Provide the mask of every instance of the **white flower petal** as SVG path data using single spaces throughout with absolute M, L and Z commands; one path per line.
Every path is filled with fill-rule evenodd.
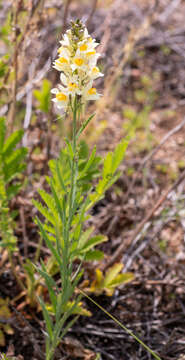
M 67 78 L 64 73 L 61 73 L 60 75 L 60 79 L 62 83 L 66 86 L 67 86 Z
M 51 93 L 53 94 L 57 94 L 59 92 L 57 88 L 53 88 L 52 90 L 51 88 Z

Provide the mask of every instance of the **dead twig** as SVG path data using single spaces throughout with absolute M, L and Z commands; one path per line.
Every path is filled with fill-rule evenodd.
M 145 225 L 152 217 L 156 211 L 163 203 L 167 198 L 170 193 L 184 180 L 185 176 L 185 171 L 183 171 L 183 172 L 176 181 L 173 185 L 171 185 L 159 199 L 156 203 L 151 210 L 143 220 L 137 227 L 130 239 L 130 244 L 132 244 L 134 242 L 138 235 L 142 230 Z M 124 240 L 117 249 L 111 258 L 104 266 L 104 270 L 115 263 L 121 256 L 125 245 Z
M 138 169 L 138 173 L 141 171 L 148 162 L 148 161 L 152 159 L 153 157 L 161 148 L 167 141 L 168 139 L 184 127 L 185 123 L 185 117 L 180 124 L 177 125 L 172 129 L 165 135 L 157 146 L 144 158 L 140 165 Z M 135 184 L 136 179 L 134 178 L 131 182 L 127 192 L 125 195 L 124 200 L 125 201 L 127 200 Z
M 94 0 L 92 6 L 91 11 L 88 18 L 86 24 L 87 24 L 87 28 L 88 27 L 91 21 L 97 6 L 98 0 Z
M 65 6 L 63 16 L 63 23 L 61 32 L 64 33 L 66 29 L 67 25 L 67 20 L 70 6 L 73 0 L 67 0 Z

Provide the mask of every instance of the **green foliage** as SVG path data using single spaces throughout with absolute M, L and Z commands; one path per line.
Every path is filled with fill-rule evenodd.
M 108 296 L 112 296 L 114 292 L 115 288 L 125 283 L 132 281 L 134 277 L 133 273 L 127 272 L 129 273 L 120 273 L 123 267 L 123 264 L 119 263 L 115 263 L 111 268 L 109 268 L 104 277 L 102 272 L 100 269 L 96 269 L 96 276 L 95 280 L 91 284 L 90 288 L 86 289 L 88 292 L 92 292 L 96 294 L 96 295 L 100 295 L 105 292 Z
M 0 118 L 0 232 L 1 238 L 0 246 L 7 247 L 9 251 L 14 251 L 16 248 L 16 239 L 13 233 L 13 225 L 14 227 L 13 219 L 14 215 L 10 213 L 9 207 L 9 203 L 12 198 L 17 195 L 21 187 L 21 184 L 19 180 L 20 175 L 25 168 L 25 164 L 24 160 L 27 153 L 26 149 L 22 147 L 17 149 L 16 147 L 22 138 L 24 132 L 21 130 L 16 131 L 12 134 L 6 139 L 6 127 L 4 118 Z
M 44 79 L 42 83 L 42 88 L 39 90 L 34 90 L 33 93 L 35 97 L 38 101 L 39 105 L 38 108 L 42 111 L 46 113 L 48 113 L 50 109 L 51 103 L 51 96 L 50 92 L 51 88 L 51 84 L 49 80 L 45 79 Z
M 12 23 L 11 12 L 10 10 L 6 17 L 6 20 L 3 26 L 1 27 L 0 32 L 1 39 L 5 42 L 6 45 L 10 45 L 10 41 L 9 36 L 12 30 L 11 21 Z
M 7 72 L 8 70 L 8 68 L 7 61 L 9 57 L 10 56 L 6 55 L 2 57 L 1 56 L 0 63 L 0 78 L 3 78 Z

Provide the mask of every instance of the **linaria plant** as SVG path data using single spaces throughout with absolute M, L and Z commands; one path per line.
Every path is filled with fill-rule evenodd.
M 41 234 L 51 252 L 51 257 L 44 264 L 43 260 L 37 270 L 44 280 L 48 290 L 49 298 L 39 298 L 46 326 L 46 360 L 50 360 L 54 358 L 55 351 L 61 340 L 77 318 L 83 311 L 80 292 L 76 288 L 83 274 L 83 260 L 98 260 L 102 258 L 103 253 L 93 248 L 98 244 L 107 240 L 105 236 L 99 235 L 93 235 L 93 228 L 88 228 L 85 223 L 90 216 L 89 210 L 103 197 L 105 192 L 116 180 L 120 175 L 117 169 L 123 159 L 128 143 L 128 139 L 124 139 L 116 148 L 114 152 L 110 152 L 103 160 L 96 155 L 96 147 L 89 156 L 80 138 L 82 133 L 94 116 L 90 116 L 87 120 L 82 121 L 81 116 L 83 107 L 88 100 L 98 100 L 100 96 L 92 82 L 97 78 L 103 76 L 97 65 L 99 55 L 96 51 L 97 42 L 89 36 L 87 29 L 79 20 L 71 23 L 71 29 L 66 32 L 61 42 L 61 46 L 58 50 L 59 56 L 54 63 L 54 68 L 60 72 L 60 84 L 50 91 L 54 94 L 53 103 L 67 115 L 72 113 L 72 139 L 65 139 L 65 146 L 61 151 L 59 158 L 49 162 L 51 174 L 47 179 L 50 189 L 50 194 L 41 189 L 39 193 L 43 202 L 34 201 L 35 205 L 46 221 L 35 218 Z M 95 186 L 93 179 L 97 177 Z

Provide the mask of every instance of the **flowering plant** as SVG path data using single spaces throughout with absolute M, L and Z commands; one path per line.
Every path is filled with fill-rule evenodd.
M 47 178 L 51 190 L 50 194 L 43 190 L 38 191 L 45 205 L 35 201 L 33 202 L 45 219 L 43 224 L 39 218 L 36 219 L 40 232 L 52 254 L 47 262 L 42 262 L 37 269 L 47 286 L 50 300 L 49 304 L 41 297 L 40 301 L 46 325 L 46 360 L 53 360 L 56 347 L 76 319 L 81 314 L 90 314 L 81 307 L 81 294 L 76 288 L 83 274 L 83 260 L 100 260 L 104 254 L 100 251 L 93 248 L 107 239 L 104 235 L 92 235 L 94 228 L 84 228 L 85 223 L 90 216 L 89 211 L 104 195 L 105 191 L 113 184 L 120 175 L 116 170 L 123 159 L 128 143 L 128 139 L 122 140 L 113 153 L 111 152 L 103 159 L 96 156 L 96 147 L 89 156 L 83 145 L 79 140 L 80 136 L 93 116 L 81 123 L 81 108 L 86 101 L 99 99 L 99 95 L 93 85 L 93 80 L 103 75 L 97 65 L 98 54 L 95 49 L 97 44 L 88 34 L 87 30 L 83 24 L 77 20 L 63 37 L 59 51 L 59 57 L 54 63 L 54 68 L 61 72 L 60 76 L 61 84 L 51 90 L 55 96 L 54 101 L 58 107 L 67 113 L 72 112 L 73 122 L 72 140 L 66 138 L 66 145 L 61 151 L 59 159 L 49 161 L 52 176 Z M 92 181 L 94 177 L 98 178 L 95 188 Z M 55 277 L 56 272 L 61 275 L 56 283 Z

